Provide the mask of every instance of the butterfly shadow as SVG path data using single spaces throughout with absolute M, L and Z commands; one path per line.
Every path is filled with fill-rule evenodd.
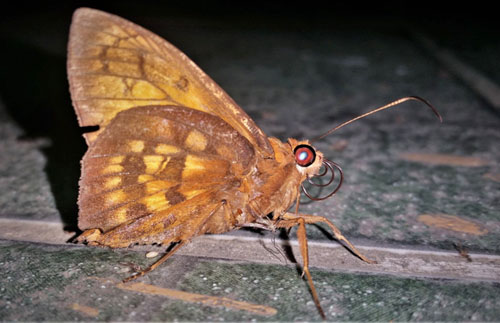
M 3 39 L 4 47 L 0 56 L 3 62 L 12 62 L 3 65 L 3 70 L 0 76 L 0 97 L 6 111 L 1 111 L 5 116 L 4 123 L 13 124 L 16 129 L 21 128 L 20 133 L 14 140 L 14 145 L 28 146 L 41 152 L 44 158 L 35 162 L 28 156 L 18 156 L 16 160 L 27 165 L 15 168 L 23 170 L 18 173 L 14 172 L 9 176 L 20 176 L 28 182 L 22 184 L 42 188 L 37 192 L 28 191 L 34 196 L 20 196 L 18 200 L 9 203 L 18 203 L 18 217 L 31 220 L 50 220 L 58 214 L 66 231 L 77 231 L 77 213 L 78 182 L 80 174 L 80 160 L 86 148 L 71 105 L 66 74 L 65 48 L 61 48 L 59 52 L 52 52 L 14 38 Z M 29 151 L 19 148 L 19 154 L 34 155 Z M 19 195 L 29 194 L 19 188 Z M 24 201 L 30 201 L 30 208 L 26 207 Z M 47 180 L 51 193 L 45 189 Z M 5 134 L 12 137 L 14 134 Z M 23 175 L 22 172 L 31 172 Z
M 361 259 L 358 255 L 351 250 L 346 244 L 341 241 L 336 239 L 331 232 L 326 229 L 319 224 L 313 224 L 311 225 L 315 227 L 330 240 L 332 240 L 338 243 L 345 249 L 355 257 L 359 259 Z

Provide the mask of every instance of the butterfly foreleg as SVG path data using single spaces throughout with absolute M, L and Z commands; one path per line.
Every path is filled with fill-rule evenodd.
M 320 216 L 311 215 L 305 214 L 295 214 L 287 212 L 281 216 L 281 220 L 278 220 L 285 224 L 289 221 L 295 221 L 295 219 L 300 218 L 304 220 L 306 224 L 319 223 L 325 223 L 332 231 L 335 239 L 342 242 L 346 244 L 349 249 L 357 256 L 362 260 L 366 262 L 374 265 L 377 261 L 371 260 L 366 257 L 359 251 L 357 249 L 341 232 L 333 223 L 324 217 Z

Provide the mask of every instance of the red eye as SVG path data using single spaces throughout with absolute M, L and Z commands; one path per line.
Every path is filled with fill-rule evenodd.
M 299 166 L 306 167 L 310 165 L 315 161 L 315 157 L 316 157 L 315 151 L 311 146 L 305 145 L 300 145 L 295 148 L 294 153 L 296 162 Z

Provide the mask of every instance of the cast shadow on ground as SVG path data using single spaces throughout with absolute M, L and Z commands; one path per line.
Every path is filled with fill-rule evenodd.
M 66 74 L 66 58 L 62 55 L 51 54 L 15 39 L 3 40 L 2 62 L 11 62 L 3 65 L 0 77 L 0 95 L 5 104 L 7 112 L 24 131 L 24 135 L 17 139 L 27 141 L 45 138 L 50 139 L 50 144 L 40 149 L 46 158 L 45 170 L 56 204 L 66 231 L 77 231 L 77 209 L 78 182 L 80 174 L 80 160 L 85 151 L 86 146 L 77 123 L 76 116 L 71 105 Z

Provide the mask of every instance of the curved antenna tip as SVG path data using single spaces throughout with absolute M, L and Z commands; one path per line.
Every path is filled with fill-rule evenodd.
M 436 108 L 428 101 L 418 96 L 408 96 L 407 98 L 410 100 L 415 100 L 423 103 L 428 106 L 432 110 L 439 120 L 441 124 L 443 122 L 443 118 L 442 117 Z M 403 101 L 399 103 L 403 103 L 405 101 Z M 406 98 L 401 98 L 404 99 Z
M 331 129 L 325 133 L 309 141 L 311 142 L 316 141 L 325 137 L 345 126 L 358 120 L 381 111 L 398 105 L 402 103 L 410 100 L 414 100 L 423 103 L 429 107 L 439 119 L 442 124 L 443 120 L 442 117 L 437 110 L 431 103 L 424 99 L 420 97 L 416 96 L 406 96 L 408 97 L 403 97 L 378 108 L 374 109 L 370 111 L 343 123 Z

